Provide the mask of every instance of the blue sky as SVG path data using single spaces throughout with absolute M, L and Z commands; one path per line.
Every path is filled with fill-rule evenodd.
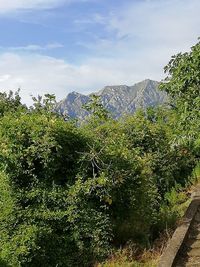
M 0 87 L 2 91 L 10 89 L 14 90 L 20 87 L 23 101 L 30 103 L 30 95 L 43 94 L 47 92 L 56 94 L 58 100 L 62 99 L 71 91 L 75 90 L 86 94 L 110 84 L 126 84 L 130 85 L 147 78 L 158 80 L 163 79 L 163 68 L 173 54 L 189 50 L 192 45 L 196 43 L 199 36 L 200 16 L 199 17 L 200 0 L 74 0 L 0 0 Z

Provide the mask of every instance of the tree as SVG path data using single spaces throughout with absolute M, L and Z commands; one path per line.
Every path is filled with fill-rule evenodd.
M 161 84 L 161 89 L 166 91 L 169 95 L 174 103 L 177 104 L 185 102 L 185 101 L 189 103 L 197 104 L 195 100 L 200 97 L 200 41 L 194 46 L 192 47 L 190 52 L 183 53 L 179 53 L 171 58 L 167 66 L 165 66 L 164 71 L 168 74 L 164 81 Z M 195 107 L 189 106 L 187 108 L 193 108 Z
M 20 109 L 22 110 L 26 110 L 27 109 L 25 105 L 22 105 L 21 100 L 21 98 L 19 94 L 20 90 L 19 88 L 16 92 L 10 91 L 9 92 L 9 93 L 4 92 L 0 92 L 0 117 L 4 116 L 4 114 L 8 113 L 12 113 Z
M 90 101 L 84 105 L 84 107 L 90 114 L 90 120 L 101 122 L 106 121 L 109 117 L 109 113 L 106 109 L 101 102 L 100 97 L 100 96 L 92 94 Z
M 177 138 L 179 134 L 179 137 L 177 141 L 187 144 L 195 150 L 197 156 L 200 152 L 200 109 L 200 46 L 200 42 L 199 42 L 191 48 L 191 51 L 184 53 L 178 53 L 177 55 L 173 56 L 168 65 L 164 69 L 167 76 L 161 84 L 160 88 L 168 93 L 171 101 L 172 107 L 176 109 L 177 115 L 176 130 Z
M 38 95 L 38 97 L 32 97 L 33 102 L 33 106 L 31 107 L 30 108 L 31 111 L 38 113 L 42 113 L 51 114 L 53 113 L 58 115 L 55 110 L 56 110 L 56 98 L 54 94 L 45 94 L 44 97 Z

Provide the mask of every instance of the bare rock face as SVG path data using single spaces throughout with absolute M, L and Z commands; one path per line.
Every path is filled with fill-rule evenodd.
M 163 92 L 159 91 L 158 88 L 159 82 L 147 79 L 132 86 L 123 85 L 115 86 L 107 86 L 98 92 L 93 94 L 99 95 L 103 105 L 112 115 L 114 118 L 118 118 L 125 114 L 131 114 L 135 112 L 139 108 L 148 108 L 146 107 L 161 105 L 167 101 L 167 95 Z M 72 118 L 80 119 L 84 119 L 89 113 L 82 107 L 90 100 L 90 95 L 86 95 L 80 94 L 76 92 L 72 92 L 63 100 L 58 103 L 57 110 L 61 113 L 66 115 Z
M 76 92 L 71 92 L 73 93 L 69 93 L 66 98 L 58 103 L 57 108 L 58 112 L 65 115 L 66 116 L 71 117 L 69 118 L 81 119 L 87 116 L 88 114 L 88 113 L 83 107 L 83 105 L 87 103 L 90 99 L 90 97 L 88 96 L 83 95 Z

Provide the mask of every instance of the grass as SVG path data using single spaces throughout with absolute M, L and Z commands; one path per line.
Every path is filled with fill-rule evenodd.
M 126 247 L 116 250 L 112 253 L 112 254 L 105 262 L 96 264 L 95 267 L 156 267 L 162 251 L 163 249 L 163 242 L 164 244 L 167 242 L 168 238 L 165 234 L 165 241 L 164 241 L 162 236 L 162 241 L 160 238 L 155 245 L 156 247 L 153 248 L 148 250 L 146 249 L 142 250 L 140 249 L 134 244 L 130 242 Z
M 198 180 L 200 180 L 200 163 L 198 163 L 196 167 L 194 169 L 193 173 L 193 177 L 194 177 Z
M 128 254 L 127 248 L 125 248 L 121 250 L 114 253 L 106 262 L 96 265 L 96 267 L 156 267 L 158 263 L 158 258 L 159 260 L 160 255 L 155 252 L 149 251 L 145 251 L 141 256 L 140 254 L 140 259 L 138 258 L 137 260 L 133 260 L 134 257 L 130 257 Z

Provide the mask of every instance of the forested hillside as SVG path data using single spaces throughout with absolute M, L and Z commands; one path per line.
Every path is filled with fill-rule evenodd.
M 88 102 L 86 108 L 92 114 L 84 124 L 77 126 L 76 121 L 66 119 L 55 112 L 56 103 L 53 95 L 46 95 L 44 99 L 35 99 L 33 107 L 29 108 L 21 104 L 19 94 L 0 93 L 0 266 L 22 267 L 31 266 L 53 267 L 64 266 L 68 267 L 93 266 L 98 262 L 102 262 L 111 254 L 114 249 L 124 245 L 130 240 L 139 248 L 150 248 L 155 240 L 167 227 L 173 227 L 177 219 L 181 214 L 181 207 L 186 199 L 179 196 L 179 192 L 193 182 L 191 174 L 199 160 L 200 152 L 200 43 L 197 43 L 190 52 L 174 56 L 165 69 L 167 77 L 161 84 L 160 88 L 169 95 L 170 107 L 151 107 L 145 110 L 139 110 L 133 115 L 123 117 L 118 120 L 114 120 L 105 109 L 97 97 Z

